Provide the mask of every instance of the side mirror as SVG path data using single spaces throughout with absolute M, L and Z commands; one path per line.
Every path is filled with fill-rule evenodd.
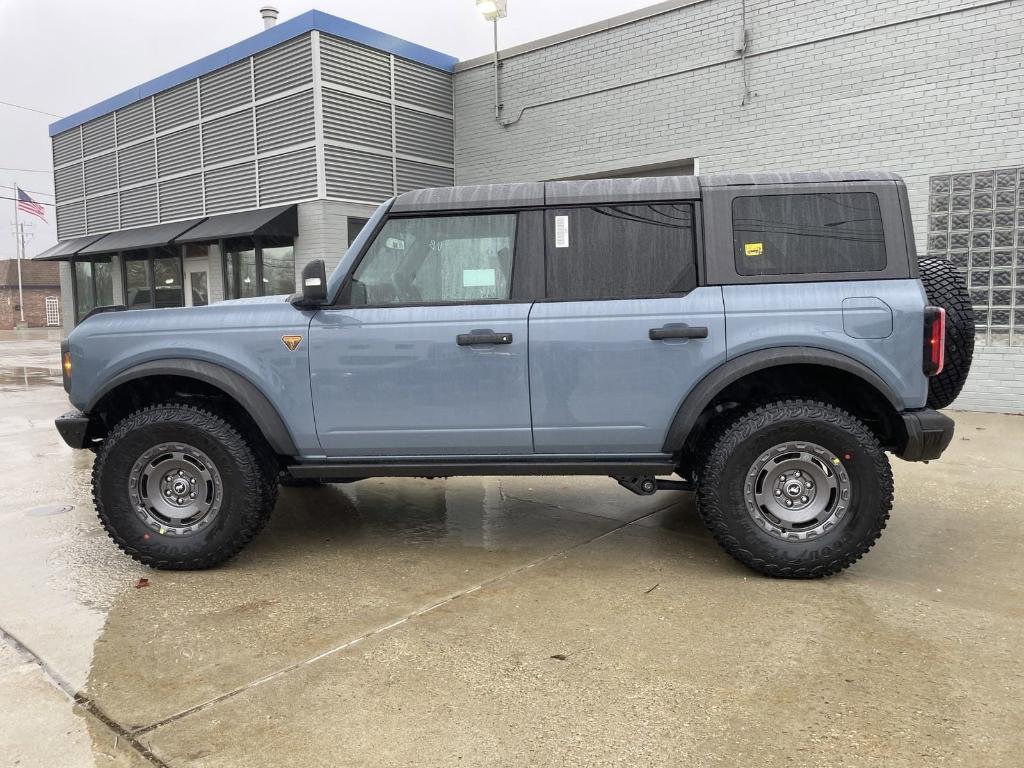
M 307 264 L 303 269 L 301 277 L 301 294 L 295 296 L 300 301 L 292 301 L 296 306 L 307 307 L 318 307 L 326 301 L 327 295 L 327 281 L 324 260 L 316 259 Z

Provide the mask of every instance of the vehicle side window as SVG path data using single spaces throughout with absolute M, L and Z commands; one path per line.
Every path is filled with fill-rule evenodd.
M 696 287 L 694 213 L 692 204 L 617 205 L 548 210 L 546 216 L 546 291 L 548 299 L 570 299 L 591 300 L 657 296 L 687 292 Z
M 878 271 L 886 268 L 886 256 L 880 207 L 877 196 L 869 192 L 744 196 L 735 198 L 732 204 L 734 255 L 737 272 L 743 276 Z
M 517 218 L 516 214 L 394 218 L 387 221 L 361 260 L 353 275 L 349 304 L 354 305 L 393 305 L 496 300 L 507 300 L 509 296 Z

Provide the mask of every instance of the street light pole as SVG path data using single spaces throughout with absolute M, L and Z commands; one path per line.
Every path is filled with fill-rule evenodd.
M 494 56 L 494 114 L 496 120 L 500 120 L 501 107 L 500 94 L 500 86 L 499 73 L 500 67 L 498 37 L 498 16 L 495 16 L 493 20 Z
M 494 98 L 494 114 L 495 120 L 501 123 L 501 114 L 502 106 L 500 94 L 500 80 L 499 73 L 501 64 L 499 55 L 498 38 L 498 20 L 507 16 L 507 0 L 476 0 L 476 6 L 485 19 L 493 23 L 494 54 L 493 60 Z

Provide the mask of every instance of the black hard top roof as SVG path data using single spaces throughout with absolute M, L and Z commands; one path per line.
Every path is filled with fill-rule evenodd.
M 751 185 L 819 183 L 863 181 L 900 181 L 900 176 L 883 171 L 853 171 L 831 172 L 818 171 L 790 173 L 762 172 L 743 174 L 722 174 L 702 176 L 678 176 L 602 179 L 459 186 L 419 189 L 400 194 L 395 200 L 391 211 L 398 213 L 456 210 L 517 208 L 558 205 L 601 204 L 700 199 L 702 187 Z

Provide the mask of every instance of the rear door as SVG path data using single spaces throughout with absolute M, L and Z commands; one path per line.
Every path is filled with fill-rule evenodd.
M 311 387 L 319 439 L 327 457 L 522 454 L 532 453 L 527 371 L 527 322 L 531 303 L 512 298 L 513 251 L 517 237 L 518 213 L 394 217 L 387 221 L 358 263 L 337 307 L 318 312 L 310 325 Z
M 530 316 L 530 379 L 534 445 L 537 454 L 624 455 L 660 453 L 670 423 L 683 398 L 700 379 L 725 359 L 725 326 L 721 288 L 698 287 L 696 205 L 691 202 L 671 203 L 581 206 L 552 209 L 545 212 L 545 246 L 546 301 L 535 304 Z

